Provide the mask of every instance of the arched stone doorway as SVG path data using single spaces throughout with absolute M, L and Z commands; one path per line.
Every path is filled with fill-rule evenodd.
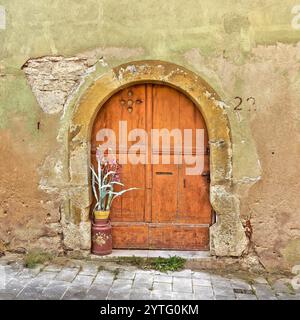
M 205 122 L 199 110 L 192 101 L 181 92 L 167 85 L 148 83 L 142 83 L 127 87 L 114 94 L 103 106 L 98 113 L 93 126 L 91 141 L 91 161 L 96 168 L 96 150 L 100 145 L 108 151 L 107 145 L 111 144 L 110 152 L 113 156 L 122 160 L 121 181 L 127 187 L 137 187 L 137 190 L 127 193 L 114 201 L 111 212 L 111 216 L 114 248 L 158 249 L 189 250 L 209 250 L 209 228 L 213 222 L 213 214 L 209 198 L 209 153 L 208 136 Z
M 77 237 L 74 243 L 74 249 L 78 249 L 78 241 L 82 249 L 88 249 L 90 245 L 90 224 L 89 215 L 92 199 L 89 179 L 90 153 L 91 149 L 90 142 L 93 123 L 100 109 L 111 96 L 121 89 L 137 83 L 154 82 L 168 85 L 177 89 L 190 98 L 199 109 L 207 125 L 210 149 L 210 170 L 211 174 L 210 189 L 210 202 L 217 215 L 217 222 L 210 227 L 210 253 L 219 256 L 240 256 L 247 246 L 247 239 L 239 216 L 239 199 L 233 194 L 232 175 L 232 151 L 230 127 L 223 102 L 208 84 L 195 74 L 177 65 L 160 61 L 138 61 L 119 66 L 95 81 L 81 98 L 79 102 L 75 107 L 68 133 L 68 158 L 70 177 L 70 184 L 80 187 L 80 198 L 78 194 L 70 195 L 68 219 L 70 223 L 66 224 L 64 231 L 65 237 L 69 237 L 69 246 L 72 247 L 72 240 Z

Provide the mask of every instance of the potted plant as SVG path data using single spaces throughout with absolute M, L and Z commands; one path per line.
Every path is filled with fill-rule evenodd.
M 113 202 L 116 198 L 131 190 L 135 190 L 138 188 L 131 188 L 122 190 L 117 192 L 115 189 L 116 186 L 124 187 L 124 185 L 120 180 L 120 175 L 121 167 L 114 156 L 108 153 L 107 155 L 103 154 L 100 150 L 100 148 L 97 148 L 96 153 L 97 164 L 97 168 L 95 170 L 94 166 L 91 166 L 92 178 L 92 188 L 93 192 L 96 202 L 93 212 L 94 217 L 95 221 L 100 220 L 107 220 L 110 214 L 110 210 Z
M 96 201 L 96 203 L 93 212 L 92 233 L 92 246 L 91 250 L 93 254 L 102 255 L 110 254 L 112 251 L 112 236 L 111 225 L 109 219 L 110 211 L 113 201 L 118 197 L 131 190 L 138 189 L 136 188 L 131 188 L 117 192 L 114 187 L 117 186 L 125 187 L 120 181 L 120 176 L 121 166 L 114 157 L 109 154 L 107 155 L 102 154 L 99 148 L 97 148 L 96 154 L 97 166 L 96 170 L 93 166 L 91 166 L 92 178 L 92 188 Z

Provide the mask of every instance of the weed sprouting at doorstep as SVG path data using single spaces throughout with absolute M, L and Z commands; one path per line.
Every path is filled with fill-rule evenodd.
M 186 260 L 185 259 L 177 256 L 173 256 L 169 258 L 160 258 L 162 257 L 155 258 L 152 264 L 152 267 L 156 270 L 158 270 L 162 272 L 173 271 L 183 270 Z
M 161 271 L 159 272 L 178 271 L 183 270 L 186 262 L 186 259 L 176 256 L 171 256 L 168 258 L 164 258 L 160 257 L 156 258 L 146 258 L 138 257 L 132 256 L 134 257 L 124 257 L 117 259 L 117 263 L 121 265 L 124 264 L 132 265 L 137 267 L 141 269 L 156 270 Z

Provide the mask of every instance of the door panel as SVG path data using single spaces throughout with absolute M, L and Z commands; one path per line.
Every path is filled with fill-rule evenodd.
M 179 177 L 180 185 L 179 183 L 178 202 L 178 222 L 185 223 L 189 223 L 198 224 L 196 223 L 211 224 L 211 206 L 209 200 L 209 184 L 206 176 L 190 175 L 185 174 L 186 165 L 184 163 L 180 168 L 179 173 Z M 205 172 L 209 172 L 207 166 L 208 158 L 206 155 L 206 165 Z
M 110 98 L 102 107 L 94 123 L 92 138 L 92 150 L 95 151 L 95 149 L 96 141 L 97 132 L 101 129 L 112 129 L 116 134 L 116 145 L 119 146 L 119 134 L 120 136 L 119 127 L 119 121 L 127 121 L 127 132 L 133 129 L 138 128 L 146 129 L 145 126 L 145 106 L 146 102 L 145 89 L 145 85 L 134 86 L 134 91 L 132 87 L 124 89 Z M 129 148 L 134 142 L 127 142 Z M 123 152 L 118 147 L 116 151 Z
M 153 121 L 152 128 L 161 130 L 164 129 L 171 131 L 174 129 L 179 129 L 179 122 L 180 116 L 179 111 L 180 107 L 179 102 L 179 92 L 169 87 L 157 85 L 153 85 Z M 152 147 L 153 154 L 161 153 L 163 163 L 165 162 L 164 159 L 168 160 L 168 155 L 164 156 L 169 150 L 163 142 L 163 138 L 160 137 L 158 146 Z M 170 149 L 173 154 L 174 152 L 174 145 L 175 139 L 171 136 L 170 143 Z M 166 138 L 168 138 L 168 135 L 162 135 Z
M 114 222 L 112 230 L 112 236 L 113 244 L 114 248 L 137 248 L 144 249 L 149 248 L 148 234 L 149 230 L 148 224 L 144 223 L 124 223 Z
M 178 202 L 177 204 L 178 184 L 178 166 L 174 164 L 159 164 L 157 165 L 153 165 L 152 192 L 152 222 L 172 222 L 176 221 Z
M 134 165 L 129 163 L 121 166 L 121 176 L 122 182 L 126 188 L 134 187 L 139 188 L 138 190 L 130 191 L 115 199 L 112 205 L 111 216 L 111 222 L 117 221 L 121 222 L 122 221 L 144 222 L 145 206 L 145 166 L 141 164 Z M 122 190 L 118 186 L 117 191 Z
M 149 247 L 152 249 L 168 249 L 191 250 L 208 250 L 208 228 L 205 226 L 197 226 L 178 224 L 179 225 L 169 224 L 166 225 L 162 224 L 151 224 L 149 230 Z
M 117 134 L 117 146 L 116 150 L 117 158 L 127 156 L 126 149 L 118 147 L 119 137 L 119 120 L 127 121 L 127 132 L 136 128 L 143 128 L 148 134 L 148 144 L 142 152 L 142 156 L 146 157 L 148 151 L 149 158 L 157 157 L 157 163 L 135 164 L 122 164 L 121 180 L 125 184 L 125 188 L 138 187 L 140 190 L 130 191 L 114 201 L 111 213 L 111 217 L 113 229 L 113 248 L 140 248 L 194 250 L 207 250 L 209 241 L 209 226 L 211 222 L 211 208 L 209 200 L 209 185 L 208 176 L 196 175 L 188 175 L 186 169 L 194 166 L 184 162 L 196 156 L 204 161 L 204 172 L 209 172 L 208 136 L 205 123 L 201 114 L 190 99 L 175 89 L 161 85 L 143 84 L 133 86 L 120 91 L 107 101 L 100 111 L 96 118 L 92 134 L 92 162 L 95 163 L 95 151 L 98 144 L 96 137 L 98 130 L 104 128 L 114 129 Z M 174 132 L 192 128 L 192 139 L 189 141 L 171 136 L 169 148 L 165 144 L 168 132 L 164 131 L 164 138 L 160 137 L 159 144 L 155 146 L 151 145 L 151 129 L 167 129 Z M 200 145 L 196 145 L 196 129 L 203 129 L 204 139 Z M 127 142 L 128 147 L 132 146 L 135 142 Z

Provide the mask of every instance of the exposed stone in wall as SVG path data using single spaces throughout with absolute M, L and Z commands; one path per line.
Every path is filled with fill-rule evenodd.
M 112 58 L 123 59 L 131 59 L 144 53 L 144 48 L 127 48 L 109 47 L 107 48 L 97 48 L 83 52 L 74 57 L 52 56 L 46 56 L 38 58 L 31 58 L 24 64 L 22 68 L 26 75 L 27 79 L 40 106 L 45 113 L 52 114 L 61 112 L 67 104 L 70 98 L 80 86 L 86 76 L 95 70 L 95 65 L 98 61 L 102 67 L 108 66 L 107 60 Z
M 87 58 L 79 58 L 77 57 L 65 58 L 61 56 L 46 56 L 41 58 L 31 59 L 24 64 L 23 69 L 34 94 L 40 106 L 45 113 L 52 114 L 61 112 L 68 100 L 68 97 L 80 86 L 82 79 L 91 72 L 94 71 L 93 65 L 91 65 Z

